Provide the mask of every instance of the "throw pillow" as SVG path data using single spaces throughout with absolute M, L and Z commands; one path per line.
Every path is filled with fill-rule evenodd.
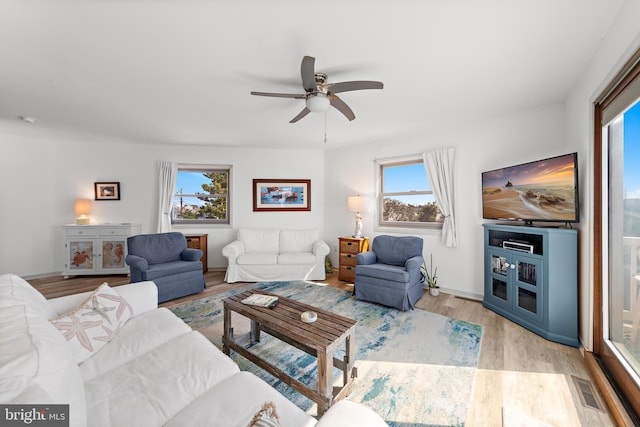
M 276 410 L 275 404 L 272 402 L 267 402 L 263 404 L 259 412 L 255 414 L 253 418 L 247 427 L 280 427 L 279 416 Z
M 83 362 L 109 342 L 132 315 L 132 310 L 128 302 L 105 282 L 77 309 L 50 321 L 63 335 L 71 346 L 73 354 L 77 363 Z

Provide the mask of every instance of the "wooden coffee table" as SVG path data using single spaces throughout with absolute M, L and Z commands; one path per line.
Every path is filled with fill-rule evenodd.
M 333 403 L 345 397 L 351 392 L 357 372 L 354 366 L 355 350 L 355 327 L 358 321 L 278 295 L 278 304 L 272 309 L 247 305 L 240 302 L 245 298 L 256 293 L 270 295 L 276 295 L 262 290 L 249 290 L 224 299 L 224 322 L 223 351 L 228 355 L 233 350 L 315 402 L 318 407 L 318 417 L 322 415 Z M 317 389 L 312 388 L 287 374 L 287 373 L 248 349 L 259 340 L 262 331 L 317 358 L 317 370 L 318 374 Z M 235 312 L 250 319 L 252 326 L 247 338 L 235 340 L 231 322 L 231 312 Z M 333 387 L 333 366 L 343 371 L 343 386 Z M 317 312 L 318 319 L 312 323 L 303 323 L 300 317 L 301 313 L 307 311 Z M 333 356 L 334 350 L 344 342 L 345 346 L 345 355 L 343 361 Z

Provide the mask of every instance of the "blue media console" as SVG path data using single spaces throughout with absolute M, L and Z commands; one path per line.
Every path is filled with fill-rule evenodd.
M 580 345 L 578 337 L 578 260 L 577 256 L 578 232 L 574 229 L 484 224 L 484 253 L 485 265 L 483 306 L 515 322 L 548 340 L 576 347 Z

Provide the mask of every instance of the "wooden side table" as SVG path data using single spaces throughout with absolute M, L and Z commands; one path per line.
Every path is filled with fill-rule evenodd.
M 208 270 L 208 250 L 207 252 L 208 244 L 208 234 L 201 234 L 197 235 L 185 235 L 187 242 L 187 247 L 191 248 L 200 249 L 203 253 L 201 260 L 203 268 L 203 273 L 206 273 Z
M 353 282 L 355 279 L 355 267 L 357 263 L 356 256 L 358 253 L 368 251 L 369 238 L 365 237 L 360 238 L 352 237 L 339 237 L 339 274 L 338 279 L 340 280 Z

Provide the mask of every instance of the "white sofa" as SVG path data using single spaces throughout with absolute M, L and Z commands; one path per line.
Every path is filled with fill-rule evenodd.
M 201 334 L 193 330 L 169 310 L 157 307 L 157 288 L 153 282 L 142 282 L 106 289 L 120 299 L 116 304 L 130 307 L 131 315 L 105 345 L 79 364 L 75 348 L 49 320 L 61 314 L 73 311 L 84 302 L 95 301 L 91 292 L 47 300 L 18 275 L 0 275 L 0 404 L 70 404 L 70 426 L 171 426 L 176 427 L 203 426 L 246 427 L 265 402 L 274 402 L 282 426 L 387 426 L 382 419 L 365 406 L 347 401 L 337 402 L 318 422 L 285 398 L 265 382 L 248 372 L 241 372 L 236 364 Z
M 236 240 L 228 244 L 223 248 L 222 253 L 228 260 L 225 281 L 229 283 L 242 282 L 309 280 L 325 280 L 325 257 L 329 254 L 330 248 L 324 241 L 320 239 L 318 230 L 296 230 L 254 229 L 242 228 L 237 230 Z

